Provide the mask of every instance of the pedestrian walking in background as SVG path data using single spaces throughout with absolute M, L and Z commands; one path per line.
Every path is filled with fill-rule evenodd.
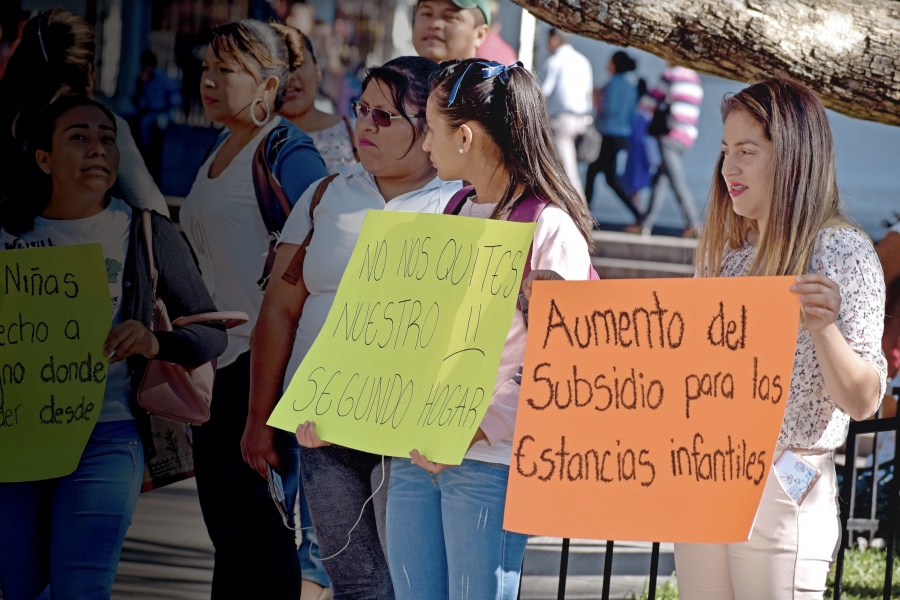
M 684 215 L 685 227 L 682 233 L 683 237 L 697 237 L 700 230 L 700 215 L 685 176 L 683 158 L 685 152 L 692 148 L 698 136 L 698 124 L 703 92 L 700 76 L 696 71 L 685 67 L 669 64 L 665 70 L 658 86 L 652 93 L 660 105 L 666 107 L 668 112 L 664 115 L 665 131 L 658 133 L 661 163 L 653 179 L 650 207 L 644 220 L 642 232 L 650 236 L 664 204 L 669 184 L 674 193 Z
M 131 522 L 144 476 L 145 460 L 153 457 L 154 445 L 149 416 L 137 403 L 137 394 L 150 358 L 173 362 L 192 368 L 213 360 L 226 348 L 224 323 L 195 323 L 164 333 L 152 332 L 154 293 L 157 289 L 172 319 L 216 310 L 184 241 L 167 217 L 151 214 L 154 258 L 159 281 L 151 281 L 147 244 L 141 225 L 141 211 L 110 195 L 121 160 L 116 143 L 117 120 L 107 108 L 84 95 L 65 95 L 34 115 L 28 110 L 20 115 L 19 130 L 29 149 L 7 165 L 12 176 L 12 204 L 0 236 L 0 249 L 101 244 L 108 275 L 112 325 L 102 352 L 109 358 L 103 399 L 96 422 L 74 472 L 54 479 L 0 484 L 0 514 L 4 520 L 0 542 L 0 586 L 4 600 L 34 600 L 49 586 L 49 597 L 110 599 L 124 539 Z
M 644 80 L 640 79 L 637 86 L 639 98 L 632 123 L 632 133 L 629 143 L 629 149 L 624 172 L 622 177 L 626 187 L 631 193 L 632 204 L 640 209 L 643 205 L 642 198 L 642 193 L 650 188 L 652 184 L 653 177 L 661 162 L 658 141 L 648 134 L 648 127 L 652 119 L 654 110 L 657 104 L 652 96 L 648 94 L 647 85 Z M 625 228 L 625 232 L 638 233 L 643 232 L 643 226 L 639 227 L 630 226 Z
M 632 200 L 632 193 L 618 173 L 618 157 L 620 152 L 629 152 L 634 117 L 638 101 L 637 80 L 634 71 L 637 65 L 633 58 L 624 51 L 618 51 L 613 54 L 608 66 L 608 71 L 611 75 L 609 82 L 603 87 L 597 114 L 597 126 L 602 136 L 600 156 L 588 166 L 585 190 L 585 194 L 589 207 L 592 201 L 595 177 L 603 172 L 607 184 L 633 215 L 634 223 L 630 226 L 641 228 L 643 221 L 643 215 L 640 209 Z
M 44 107 L 63 94 L 76 93 L 93 97 L 95 88 L 94 67 L 96 43 L 94 31 L 85 19 L 63 8 L 40 12 L 25 24 L 20 42 L 9 61 L 6 71 L 0 83 L 0 164 L 9 165 L 22 148 L 23 139 L 17 132 L 17 118 L 23 109 Z M 165 199 L 147 168 L 126 121 L 116 114 L 117 127 L 117 146 L 121 158 L 113 195 L 136 207 L 152 209 L 165 216 L 170 216 Z M 0 196 L 4 195 L 8 178 L 0 178 Z M 0 226 L 3 220 L 2 211 L 0 215 Z
M 797 295 L 801 313 L 793 368 L 783 420 L 757 514 L 747 542 L 727 544 L 675 544 L 674 554 L 679 594 L 684 600 L 769 598 L 774 600 L 824 597 L 830 566 L 840 545 L 841 530 L 834 453 L 845 441 L 850 420 L 866 420 L 876 412 L 886 389 L 887 364 L 881 349 L 885 301 L 885 280 L 872 242 L 847 216 L 838 189 L 835 168 L 835 148 L 826 112 L 819 98 L 809 88 L 779 75 L 762 80 L 723 100 L 721 109 L 724 125 L 722 149 L 715 167 L 708 217 L 695 254 L 695 274 L 700 277 L 789 276 L 795 278 L 790 290 Z M 778 478 L 784 459 L 794 474 L 796 466 L 818 473 L 799 499 L 789 495 Z
M 308 135 L 278 115 L 291 67 L 296 67 L 303 49 L 289 43 L 272 25 L 246 18 L 214 28 L 204 60 L 200 92 L 207 118 L 226 127 L 203 163 L 181 209 L 180 220 L 186 236 L 198 258 L 206 286 L 220 310 L 239 310 L 250 316 L 248 323 L 228 330 L 228 346 L 218 362 L 209 421 L 193 430 L 195 470 L 198 495 L 207 530 L 215 550 L 211 599 L 256 598 L 295 600 L 300 597 L 301 576 L 294 531 L 285 527 L 278 510 L 269 497 L 266 479 L 243 461 L 241 442 L 248 416 L 250 385 L 250 337 L 264 297 L 258 284 L 268 253 L 270 232 L 262 215 L 254 186 L 253 159 L 262 142 L 266 164 L 283 189 L 289 202 L 295 203 L 310 184 L 328 174 L 321 157 Z M 266 461 L 283 476 L 288 502 L 293 506 L 297 492 L 299 450 L 294 435 L 267 427 L 261 433 L 267 445 Z
M 436 62 L 474 58 L 479 48 L 487 37 L 491 20 L 491 11 L 489 0 L 417 0 L 413 15 L 413 45 L 417 53 Z
M 502 526 L 527 327 L 520 309 L 516 309 L 505 343 L 490 404 L 460 466 L 435 463 L 411 448 L 411 459 L 393 458 L 388 497 L 388 553 L 396 597 L 400 600 L 459 598 L 513 600 L 517 595 L 527 535 L 505 531 Z M 553 147 L 540 86 L 533 74 L 517 63 L 508 66 L 469 59 L 447 67 L 438 74 L 426 108 L 428 132 L 423 145 L 443 180 L 462 179 L 474 183 L 454 196 L 451 205 L 459 215 L 507 220 L 517 201 L 546 202 L 538 217 L 530 258 L 530 268 L 555 269 L 576 280 L 589 276 L 592 220 L 581 197 L 572 186 Z
M 158 67 L 158 59 L 152 51 L 146 49 L 141 56 L 141 70 L 132 100 L 135 110 L 133 118 L 136 128 L 141 149 L 151 173 L 158 182 L 160 173 L 163 136 L 173 116 L 181 106 L 180 86 L 176 81 L 169 77 L 167 73 Z
M 593 109 L 592 105 L 593 73 L 590 61 L 570 45 L 567 34 L 552 27 L 548 32 L 547 47 L 550 54 L 543 66 L 541 78 L 541 87 L 545 99 L 554 146 L 572 185 L 580 196 L 584 197 L 584 189 L 578 169 L 578 163 L 576 155 L 576 138 L 583 133 L 587 127 L 591 126 Z

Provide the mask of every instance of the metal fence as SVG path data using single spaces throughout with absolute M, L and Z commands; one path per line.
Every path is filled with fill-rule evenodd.
M 900 443 L 895 443 L 893 460 L 879 465 L 877 454 L 877 436 L 890 431 L 897 432 L 900 425 L 900 415 L 892 417 L 851 423 L 847 439 L 844 465 L 838 468 L 838 472 L 842 479 L 840 491 L 840 515 L 842 530 L 842 541 L 836 563 L 834 600 L 840 600 L 843 589 L 842 581 L 845 551 L 852 542 L 851 534 L 867 531 L 870 542 L 880 531 L 886 547 L 883 600 L 891 600 L 892 576 L 895 544 L 900 513 L 900 478 L 898 474 Z M 858 478 L 868 467 L 858 466 L 858 440 L 861 435 L 875 433 L 876 442 L 873 446 L 871 474 L 871 483 L 860 498 Z M 615 547 L 615 541 L 607 541 L 604 556 L 601 600 L 609 600 Z M 564 538 L 561 543 L 561 553 L 557 599 L 565 600 L 570 541 Z M 658 576 L 660 543 L 653 543 L 648 578 L 648 600 L 655 600 Z M 878 515 L 879 491 L 886 488 L 879 481 L 880 472 L 891 475 L 886 485 L 888 490 L 886 508 L 883 515 Z M 862 500 L 867 500 L 869 509 L 867 517 L 863 518 L 853 516 Z

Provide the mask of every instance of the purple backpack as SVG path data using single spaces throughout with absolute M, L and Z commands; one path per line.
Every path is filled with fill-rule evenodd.
M 551 203 L 547 200 L 539 198 L 532 193 L 519 199 L 514 206 L 507 219 L 509 221 L 528 223 L 537 221 L 544 208 Z M 458 191 L 450 200 L 444 210 L 444 214 L 458 215 L 466 201 L 475 191 L 474 186 L 467 186 Z M 528 254 L 524 265 L 522 279 L 526 279 L 531 271 L 531 265 L 532 247 L 529 247 Z M 601 279 L 591 264 L 587 279 L 592 280 Z M 521 283 L 519 293 L 522 294 Z

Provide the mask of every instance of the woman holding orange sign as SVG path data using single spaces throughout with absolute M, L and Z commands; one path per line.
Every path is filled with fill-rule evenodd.
M 863 420 L 875 414 L 886 387 L 886 362 L 881 350 L 885 295 L 884 279 L 871 240 L 848 219 L 836 185 L 833 138 L 823 105 L 811 90 L 782 76 L 772 76 L 722 100 L 723 128 L 722 151 L 717 162 L 707 221 L 694 259 L 697 277 L 796 276 L 790 290 L 798 295 L 802 312 L 789 394 L 775 453 L 776 461 L 769 473 L 749 541 L 729 544 L 675 544 L 675 563 L 680 597 L 687 600 L 763 598 L 780 599 L 823 598 L 826 578 L 841 540 L 833 450 L 844 443 L 850 419 Z M 553 272 L 533 272 L 525 286 L 527 292 L 535 279 L 560 279 Z M 793 476 L 794 485 L 784 485 L 788 470 Z

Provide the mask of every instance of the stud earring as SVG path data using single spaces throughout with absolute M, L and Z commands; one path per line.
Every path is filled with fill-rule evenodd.
M 50 174 L 50 172 L 51 172 L 49 168 L 45 169 L 42 169 L 45 174 Z
M 459 148 L 459 153 L 462 154 L 464 153 L 464 149 L 463 148 Z

